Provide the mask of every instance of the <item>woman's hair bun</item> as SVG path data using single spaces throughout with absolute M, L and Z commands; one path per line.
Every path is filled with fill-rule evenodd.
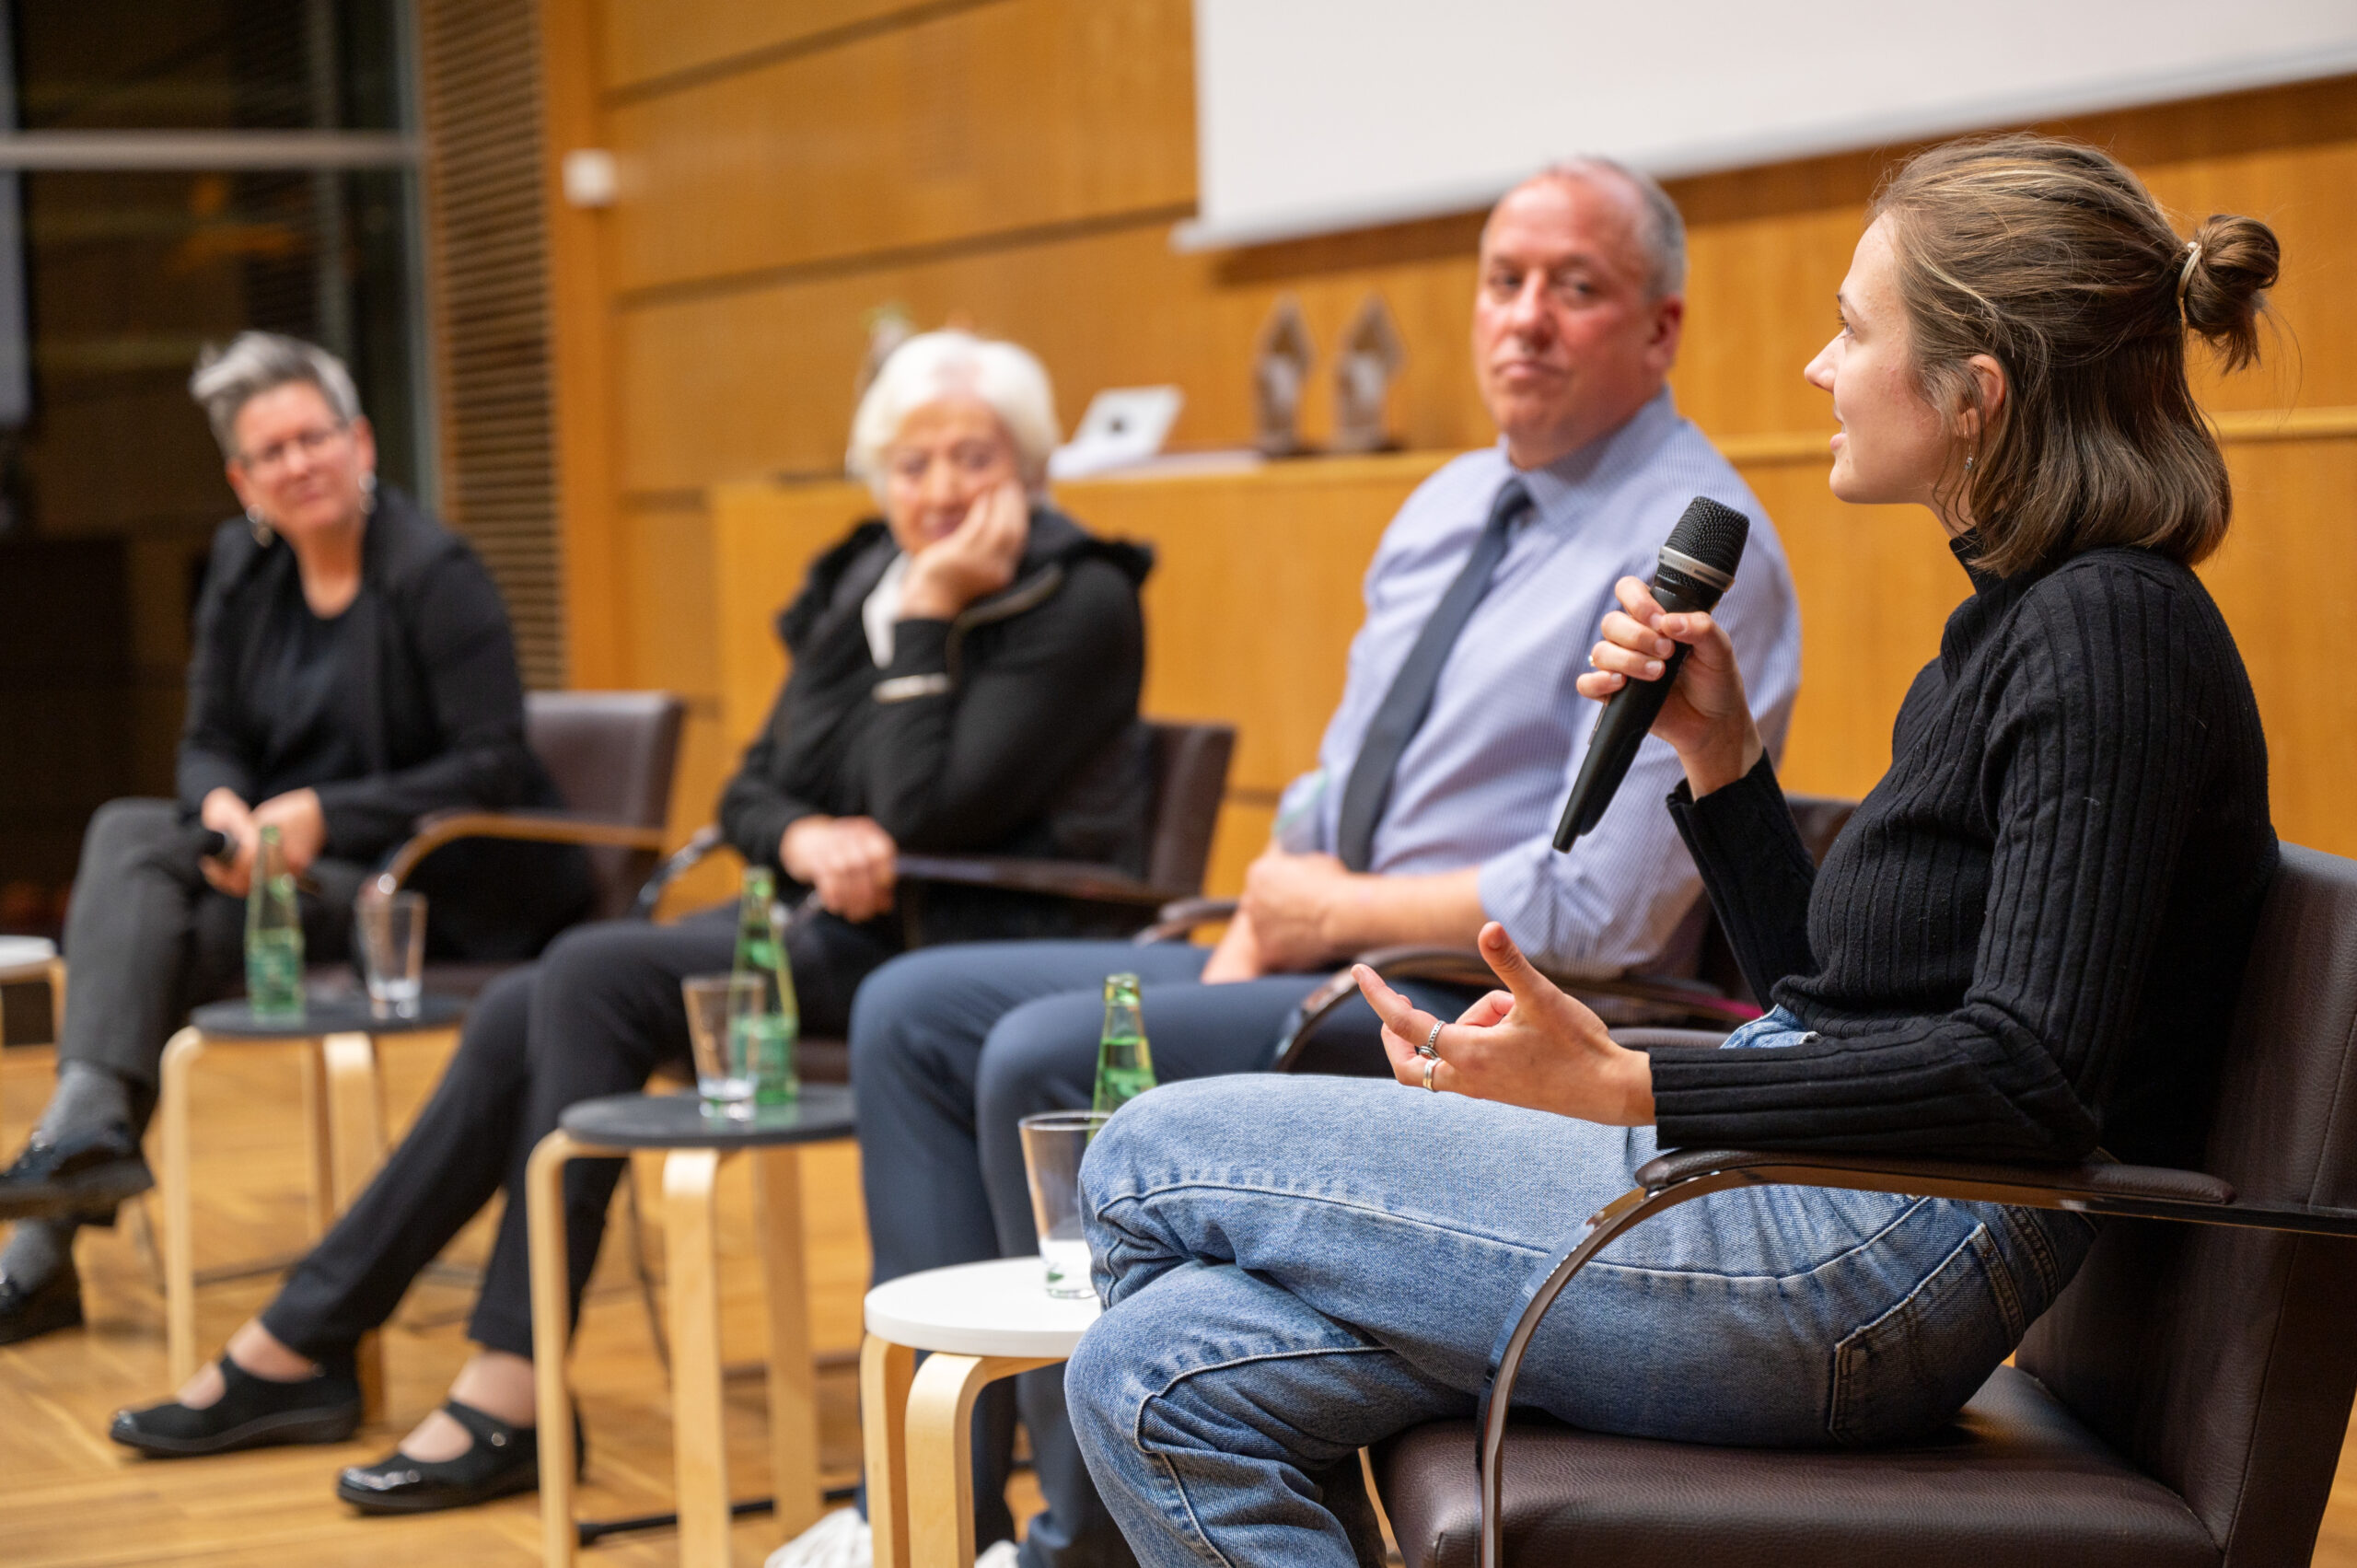
M 2208 340 L 2230 371 L 2251 362 L 2258 355 L 2258 318 L 2264 311 L 2264 293 L 2278 281 L 2281 250 L 2274 232 L 2258 219 L 2231 215 L 2212 215 L 2197 228 L 2189 242 L 2199 250 L 2180 253 L 2180 296 L 2186 327 Z

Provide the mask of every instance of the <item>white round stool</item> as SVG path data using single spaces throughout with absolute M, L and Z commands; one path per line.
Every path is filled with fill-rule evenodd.
M 877 1286 L 865 1297 L 861 1398 L 868 1508 L 876 1568 L 970 1568 L 975 1558 L 970 1423 L 977 1395 L 990 1382 L 1065 1360 L 1101 1309 L 1094 1297 L 1057 1298 L 1046 1294 L 1044 1260 L 1035 1255 L 927 1271 Z M 930 1353 L 920 1369 L 914 1362 L 918 1351 Z
M 55 1040 L 62 1028 L 65 969 L 53 943 L 45 938 L 0 935 L 0 986 L 46 980 L 51 991 L 52 1040 Z M 0 996 L 0 1040 L 6 1040 L 6 996 Z M 0 1144 L 6 1144 L 4 1124 L 0 1124 Z

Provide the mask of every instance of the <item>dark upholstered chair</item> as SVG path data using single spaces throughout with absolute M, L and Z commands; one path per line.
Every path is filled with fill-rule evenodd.
M 926 884 L 989 887 L 1044 894 L 1081 904 L 1109 928 L 1127 932 L 1167 903 L 1192 899 L 1201 890 L 1236 736 L 1232 726 L 1148 721 L 1148 849 L 1145 875 L 1141 878 L 1118 866 L 1047 859 L 978 855 L 904 854 L 897 861 L 909 947 L 923 946 L 923 901 Z M 717 828 L 707 826 L 663 863 L 639 891 L 634 907 L 641 917 L 651 918 L 667 885 L 721 844 Z M 806 1038 L 797 1048 L 801 1073 L 811 1082 L 848 1082 L 847 1047 L 840 1040 Z
M 1560 986 L 1582 998 L 1615 1028 L 1704 1025 L 1721 1032 L 1759 1015 L 1761 1008 L 1751 995 L 1706 900 L 1699 901 L 1672 950 L 1686 955 L 1665 973 L 1632 973 L 1603 968 L 1548 971 Z M 1348 967 L 1329 977 L 1301 1005 L 1297 1023 L 1276 1045 L 1274 1067 L 1282 1072 L 1389 1077 L 1388 1060 L 1367 1050 L 1364 1040 L 1321 1028 L 1357 991 Z M 1470 947 L 1402 946 L 1372 950 L 1355 958 L 1392 982 L 1417 980 L 1463 992 L 1467 1005 L 1498 983 L 1484 959 Z M 1849 799 L 1787 794 L 1787 801 L 1812 857 L 1820 862 L 1858 803 Z M 1160 936 L 1233 912 L 1234 901 L 1197 900 L 1168 909 L 1150 935 Z
M 594 893 L 587 919 L 615 919 L 630 913 L 638 888 L 656 864 L 662 847 L 684 709 L 678 696 L 661 691 L 534 691 L 527 694 L 526 738 L 567 803 L 563 812 L 445 812 L 425 819 L 392 857 L 380 881 L 398 889 L 431 852 L 457 840 L 481 836 L 586 845 Z M 507 964 L 436 962 L 426 965 L 424 985 L 431 992 L 471 997 Z
M 1848 1568 L 1993 1568 L 2053 1563 L 2143 1568 L 2293 1568 L 2308 1563 L 2357 1387 L 2357 1339 L 2348 1314 L 2357 1278 L 2357 863 L 2287 845 L 2248 964 L 2201 1173 L 2119 1166 L 2026 1167 L 1691 1150 L 1667 1152 L 1639 1171 L 1641 1185 L 1596 1215 L 1532 1293 L 1528 1310 L 1502 1334 L 1483 1421 L 1420 1427 L 1380 1446 L 1373 1469 L 1409 1568 L 1606 1562 L 1619 1568 L 1747 1562 L 1838 1562 Z M 2079 1275 L 1949 1429 L 1927 1444 L 1878 1450 L 1740 1450 L 1619 1438 L 1508 1416 L 1522 1351 L 1539 1316 L 1586 1258 L 1648 1215 L 1713 1190 L 1767 1182 L 1998 1201 L 2111 1215 Z

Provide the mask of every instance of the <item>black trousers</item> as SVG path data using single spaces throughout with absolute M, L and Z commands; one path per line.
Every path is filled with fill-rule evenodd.
M 624 921 L 577 926 L 553 942 L 538 963 L 505 974 L 485 991 L 468 1017 L 457 1054 L 410 1132 L 359 1198 L 291 1274 L 261 1319 L 279 1341 L 314 1360 L 339 1356 L 390 1316 L 412 1280 L 497 1191 L 508 1196 L 469 1333 L 478 1344 L 529 1357 L 532 1353 L 525 1178 L 529 1155 L 573 1103 L 640 1087 L 659 1065 L 690 1059 L 680 980 L 728 969 L 734 951 L 733 904 L 662 927 Z M 785 937 L 806 1032 L 841 1035 L 859 981 L 894 951 L 885 933 L 822 914 L 790 926 Z M 621 1160 L 575 1160 L 567 1168 L 564 1191 L 573 1312 L 593 1268 Z
M 86 832 L 64 932 L 64 953 L 71 966 L 71 998 L 58 1047 L 59 1062 L 82 1062 L 107 1068 L 130 1082 L 141 1132 L 156 1098 L 161 1054 L 169 1036 L 194 1005 L 242 991 L 245 901 L 215 891 L 204 879 L 176 803 L 134 798 L 112 801 L 96 812 Z M 321 859 L 308 873 L 316 889 L 297 894 L 308 963 L 348 958 L 353 900 L 368 871 L 356 864 Z

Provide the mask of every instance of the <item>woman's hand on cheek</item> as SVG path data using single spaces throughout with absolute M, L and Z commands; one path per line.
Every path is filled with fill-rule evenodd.
M 1028 501 L 1020 484 L 1009 480 L 983 493 L 972 502 L 956 529 L 913 554 L 903 589 L 901 616 L 908 619 L 950 619 L 971 603 L 1010 585 L 1028 538 Z
M 1648 1058 L 1614 1043 L 1596 1015 L 1538 972 L 1494 921 L 1480 932 L 1480 950 L 1507 990 L 1487 993 L 1438 1033 L 1434 1088 L 1615 1125 L 1646 1125 L 1654 1118 Z M 1383 1041 L 1399 1082 L 1422 1087 L 1427 1061 L 1418 1053 L 1438 1023 L 1363 965 L 1353 970 L 1364 994 L 1384 1022 Z

